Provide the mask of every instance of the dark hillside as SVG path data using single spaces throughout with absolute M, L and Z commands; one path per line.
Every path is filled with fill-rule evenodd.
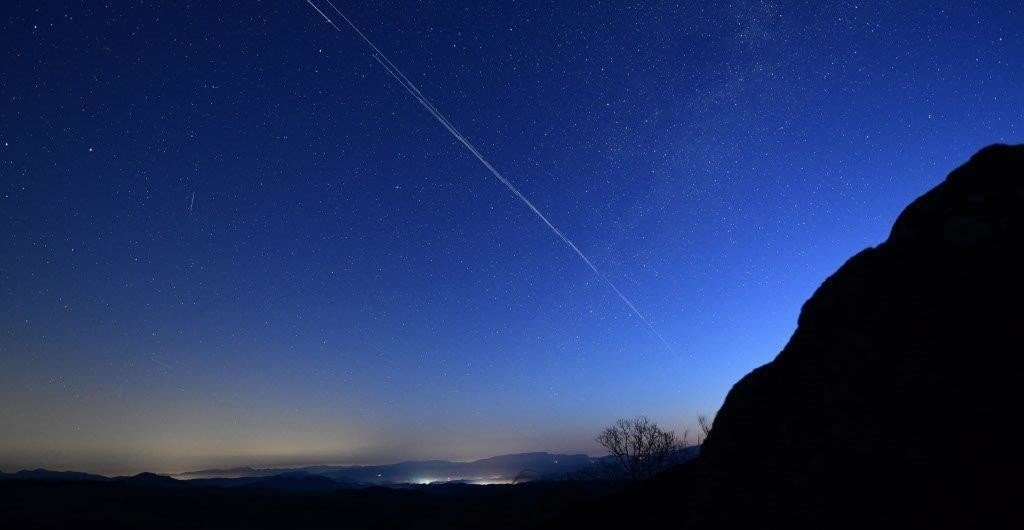
M 1015 515 L 1021 498 L 1018 423 L 1022 410 L 1018 384 L 1022 375 L 1021 337 L 1024 321 L 1024 146 L 995 145 L 980 151 L 942 183 L 909 205 L 897 220 L 887 241 L 853 256 L 805 302 L 795 334 L 776 359 L 743 377 L 728 394 L 697 462 L 632 492 L 625 505 L 647 505 L 647 518 L 687 522 L 704 528 L 739 525 L 828 527 L 896 523 L 933 526 L 987 526 Z

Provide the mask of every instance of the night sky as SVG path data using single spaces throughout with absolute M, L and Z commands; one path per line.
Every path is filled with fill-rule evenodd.
M 336 31 L 303 0 L 254 2 L 13 2 L 2 15 L 0 101 L 0 470 L 41 467 L 115 473 L 186 470 L 212 466 L 383 462 L 417 458 L 469 459 L 522 451 L 599 452 L 593 436 L 619 417 L 645 414 L 679 432 L 718 408 L 733 382 L 775 356 L 793 331 L 802 301 L 850 255 L 885 238 L 898 211 L 985 144 L 1024 141 L 1024 10 L 1019 1 L 808 2 L 335 2 L 467 137 L 649 320 L 656 334 L 587 265 L 386 72 L 353 30 Z

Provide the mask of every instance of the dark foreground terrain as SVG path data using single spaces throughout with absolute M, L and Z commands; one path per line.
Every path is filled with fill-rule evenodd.
M 513 486 L 443 486 L 408 490 L 375 488 L 327 492 L 281 492 L 184 487 L 139 483 L 0 481 L 0 512 L 6 527 L 289 528 L 560 528 L 642 528 L 656 525 L 686 528 L 834 528 L 838 527 L 983 528 L 1019 527 L 1023 495 L 1018 427 L 1023 410 L 1019 386 L 1024 369 L 1024 146 L 990 146 L 948 176 L 944 182 L 905 208 L 886 242 L 857 254 L 828 279 L 804 306 L 794 336 L 776 359 L 745 376 L 728 394 L 699 457 L 652 480 L 621 490 L 589 482 L 542 482 Z
M 376 487 L 349 490 L 292 492 L 267 489 L 149 485 L 117 482 L 49 481 L 19 480 L 0 482 L 0 528 L 154 528 L 158 529 L 289 528 L 528 528 L 540 526 L 558 514 L 585 509 L 588 500 L 604 495 L 607 487 L 595 483 L 549 482 L 515 485 L 440 485 L 411 489 Z

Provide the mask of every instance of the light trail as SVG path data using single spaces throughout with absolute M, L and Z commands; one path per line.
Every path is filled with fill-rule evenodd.
M 373 51 L 373 58 L 457 140 L 464 146 L 483 164 L 485 168 L 538 217 L 554 234 L 573 250 L 595 275 L 603 281 L 649 329 L 670 352 L 676 352 L 657 330 L 651 321 L 646 318 L 629 298 L 611 282 L 577 246 L 542 213 L 531 201 L 522 194 L 516 186 L 499 172 L 459 130 L 441 113 L 385 54 L 344 14 L 329 0 L 324 1 L 340 16 Z M 329 17 L 310 0 L 306 0 L 337 32 L 344 33 Z

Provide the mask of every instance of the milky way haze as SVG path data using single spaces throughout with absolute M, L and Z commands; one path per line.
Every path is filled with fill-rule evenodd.
M 384 70 L 355 32 L 336 32 L 303 0 L 275 2 L 114 2 L 14 2 L 3 15 L 0 118 L 0 470 L 41 467 L 115 473 L 182 470 L 216 466 L 375 462 L 419 458 L 469 459 L 517 451 L 595 452 L 594 435 L 617 418 L 643 413 L 678 431 L 718 407 L 733 381 L 778 353 L 792 331 L 800 304 L 848 255 L 884 239 L 898 211 L 984 144 L 1024 142 L 1024 11 L 1018 2 L 703 2 L 685 3 L 335 2 L 446 118 L 638 308 L 671 349 L 569 248 Z

